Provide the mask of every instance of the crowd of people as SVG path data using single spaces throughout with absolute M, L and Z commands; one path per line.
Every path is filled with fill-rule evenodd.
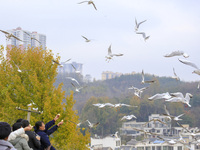
M 0 122 L 0 150 L 56 150 L 51 143 L 49 139 L 49 135 L 50 135 L 57 130 L 59 126 L 63 124 L 63 121 L 59 122 L 56 126 L 55 123 L 60 116 L 58 113 L 54 119 L 45 124 L 44 123 L 43 121 L 38 121 L 36 122 L 34 127 L 31 126 L 28 120 L 20 119 L 17 120 L 12 126 L 12 127 L 6 122 Z M 34 131 L 30 130 L 34 129 Z

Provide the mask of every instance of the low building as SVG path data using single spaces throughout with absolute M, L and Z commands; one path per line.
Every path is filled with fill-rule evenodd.
M 121 138 L 111 137 L 112 136 L 108 136 L 104 138 L 91 138 L 91 144 L 90 148 L 91 146 L 93 150 L 103 149 L 104 147 L 104 149 L 107 148 L 111 148 L 113 150 L 119 150 L 121 145 Z

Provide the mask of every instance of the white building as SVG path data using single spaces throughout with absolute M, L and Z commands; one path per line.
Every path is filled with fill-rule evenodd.
M 95 148 L 98 149 L 102 149 L 106 147 L 109 147 L 113 149 L 114 150 L 120 149 L 121 143 L 121 138 L 111 137 L 112 136 L 108 136 L 104 138 L 91 138 L 91 147 L 95 150 Z
M 7 40 L 7 45 L 9 48 L 13 46 L 12 45 L 19 47 L 19 46 L 25 49 L 26 49 L 29 44 L 32 47 L 37 47 L 42 46 L 43 49 L 46 49 L 46 35 L 37 33 L 38 32 L 33 32 L 25 30 L 24 29 L 23 31 L 21 27 L 18 27 L 18 28 L 10 30 L 7 30 L 7 32 L 11 33 L 23 41 L 16 40 L 15 38 L 11 37 L 11 39 Z M 36 39 L 33 39 L 34 38 Z

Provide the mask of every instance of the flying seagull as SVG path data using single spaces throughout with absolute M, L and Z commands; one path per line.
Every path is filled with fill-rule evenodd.
M 100 124 L 99 122 L 95 123 L 92 123 L 88 120 L 86 120 L 88 123 L 89 128 L 94 128 Z
M 135 95 L 140 98 L 141 98 L 141 93 L 142 95 L 143 91 L 147 89 L 149 87 L 144 87 L 140 89 L 133 86 L 132 86 L 127 89 L 134 89 L 134 95 Z
M 63 65 L 56 61 L 52 59 L 52 61 L 61 67 L 63 67 Z
M 87 2 L 89 4 L 87 5 L 92 4 L 96 11 L 97 9 L 93 1 L 91 0 L 89 1 L 84 1 L 77 3 L 80 4 Z
M 11 37 L 15 38 L 15 39 L 23 42 L 23 41 L 11 33 L 8 32 L 3 30 L 0 30 L 3 34 L 4 33 L 8 41 Z
M 130 115 L 122 117 L 121 121 L 122 120 L 127 119 L 127 120 L 131 120 L 133 118 L 137 119 L 137 117 L 133 115 Z
M 81 89 L 85 87 L 87 86 L 80 87 L 82 86 L 79 87 L 77 87 L 72 83 L 71 83 L 73 87 L 74 87 L 76 92 L 80 92 Z
M 136 34 L 142 34 L 143 37 L 145 42 L 146 42 L 146 40 L 150 38 L 150 36 L 146 36 L 145 32 L 136 32 Z
M 186 58 L 190 57 L 189 56 L 188 54 L 182 51 L 174 51 L 168 54 L 164 55 L 164 57 L 169 57 L 178 56 L 182 56 Z
M 111 50 L 111 44 L 108 49 L 108 56 L 106 56 L 106 62 L 108 59 L 108 63 L 110 59 L 111 61 L 112 57 L 117 56 L 122 56 L 124 55 L 120 53 L 118 54 L 113 54 Z
M 153 83 L 157 81 L 155 80 L 146 80 L 145 82 L 144 75 L 144 71 L 142 69 L 142 79 L 141 84 L 148 83 Z
M 135 31 L 138 31 L 140 25 L 146 21 L 147 20 L 142 21 L 138 23 L 137 22 L 136 17 L 135 19 Z
M 171 98 L 172 97 L 167 91 L 166 93 L 162 93 L 162 94 L 159 93 L 152 96 L 148 98 L 148 100 L 152 100 L 163 99 L 165 100 Z

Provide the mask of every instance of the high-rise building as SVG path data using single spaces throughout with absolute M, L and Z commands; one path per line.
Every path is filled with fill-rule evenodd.
M 10 47 L 14 45 L 15 46 L 19 47 L 19 46 L 25 49 L 30 45 L 32 47 L 37 47 L 42 46 L 43 49 L 47 48 L 46 47 L 46 35 L 42 34 L 40 34 L 34 31 L 35 32 L 31 32 L 26 30 L 22 30 L 21 26 L 20 28 L 19 26 L 18 28 L 10 30 L 7 30 L 7 32 L 11 33 L 15 36 L 22 40 L 23 41 L 20 41 L 12 37 L 11 38 L 7 40 L 7 47 Z

